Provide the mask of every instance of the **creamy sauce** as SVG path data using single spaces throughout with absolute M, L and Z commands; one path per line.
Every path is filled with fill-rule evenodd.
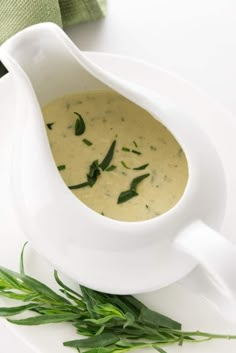
M 141 108 L 116 93 L 108 92 L 85 92 L 62 97 L 50 103 L 42 109 L 46 124 L 54 124 L 46 126 L 50 144 L 56 164 L 66 166 L 59 171 L 67 186 L 69 186 L 86 182 L 90 164 L 95 160 L 102 161 L 113 141 L 116 140 L 116 146 L 111 164 L 117 167 L 111 171 L 102 171 L 93 187 L 89 186 L 71 191 L 84 203 L 99 213 L 111 218 L 124 221 L 140 221 L 158 216 L 172 208 L 182 196 L 188 179 L 188 170 L 186 158 L 180 146 L 173 136 L 162 124 Z M 121 192 L 129 189 L 131 180 L 147 173 L 151 174 L 137 186 L 138 196 L 134 197 L 126 202 L 117 205 L 118 196 Z M 77 116 L 73 112 L 78 112 L 82 116 L 86 126 L 85 132 L 80 136 L 75 136 L 75 124 Z M 143 170 L 132 170 L 145 164 L 149 165 Z M 83 140 L 89 140 L 93 145 L 87 145 Z M 130 151 L 123 150 L 124 147 L 130 149 Z M 137 151 L 142 154 L 137 154 L 131 150 Z

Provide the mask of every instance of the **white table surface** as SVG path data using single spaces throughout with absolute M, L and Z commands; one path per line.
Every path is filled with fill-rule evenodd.
M 197 85 L 224 105 L 236 115 L 236 101 L 235 96 L 236 88 L 236 0 L 112 0 L 108 0 L 108 14 L 106 19 L 70 28 L 67 32 L 76 44 L 83 50 L 108 52 L 136 57 L 174 72 Z M 32 353 L 31 349 L 27 347 L 0 322 L 0 329 L 1 353 Z

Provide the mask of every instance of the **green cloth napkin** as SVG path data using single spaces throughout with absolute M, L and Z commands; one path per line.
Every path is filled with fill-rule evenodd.
M 45 22 L 53 22 L 62 27 L 66 27 L 72 25 L 83 22 L 97 19 L 105 15 L 106 4 L 106 0 L 0 0 L 0 43 L 1 43 L 22 29 L 36 23 Z

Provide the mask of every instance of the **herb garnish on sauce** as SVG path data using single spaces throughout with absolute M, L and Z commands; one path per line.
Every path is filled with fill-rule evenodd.
M 52 131 L 52 126 L 54 125 L 54 121 L 53 123 L 47 123 L 46 125 L 50 131 L 51 129 Z
M 133 168 L 133 170 L 142 170 L 147 169 L 145 168 L 149 166 L 148 162 L 147 164 L 142 165 L 139 167 Z
M 94 144 L 92 142 L 85 138 L 81 141 L 88 146 L 92 146 Z
M 113 157 L 114 152 L 116 144 L 116 140 L 114 140 L 111 145 L 106 155 L 103 160 L 99 165 L 100 168 L 104 171 L 109 165 Z
M 136 196 L 138 196 L 138 194 L 136 190 L 139 183 L 150 175 L 149 173 L 147 174 L 141 175 L 133 179 L 130 185 L 130 189 L 122 192 L 120 194 L 117 201 L 117 204 L 120 204 L 126 202 Z
M 113 157 L 114 152 L 116 143 L 116 140 L 114 140 L 111 145 L 106 155 L 101 163 L 99 164 L 98 160 L 93 161 L 89 168 L 89 172 L 87 175 L 87 181 L 76 185 L 71 186 L 67 186 L 72 190 L 75 189 L 79 189 L 88 186 L 92 187 L 96 182 L 98 177 L 101 173 L 101 169 L 103 171 L 110 171 L 115 169 L 117 167 L 113 166 L 109 167 L 112 169 L 108 170 L 106 169 L 108 169 Z
M 85 123 L 82 117 L 78 112 L 74 112 L 75 116 L 76 114 L 78 118 L 76 119 L 75 128 L 75 135 L 78 136 L 82 135 L 85 132 L 86 128 Z
M 57 170 L 61 171 L 66 169 L 66 166 L 64 165 L 60 165 L 56 167 L 59 169 Z
M 131 168 L 127 166 L 127 164 L 123 161 L 121 161 L 122 166 L 127 169 L 131 169 Z

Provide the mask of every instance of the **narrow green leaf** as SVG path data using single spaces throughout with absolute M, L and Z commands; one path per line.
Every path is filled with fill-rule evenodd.
M 86 128 L 85 123 L 82 117 L 79 113 L 75 112 L 73 113 L 79 117 L 76 119 L 75 128 L 75 135 L 78 136 L 82 135 L 85 132 Z
M 22 248 L 21 254 L 20 257 L 20 272 L 23 276 L 25 274 L 24 267 L 24 254 L 25 248 L 28 243 L 28 242 L 29 241 L 25 242 Z
M 155 344 L 153 344 L 152 347 L 160 353 L 167 353 L 167 351 L 166 351 L 157 345 Z
M 92 146 L 94 144 L 92 142 L 85 138 L 81 141 L 84 141 L 82 142 L 88 146 Z
M 136 142 L 134 140 L 133 142 L 134 145 L 137 149 L 138 146 Z
M 142 153 L 136 150 L 133 150 L 132 148 L 131 152 L 138 155 L 141 155 Z
M 151 310 L 146 307 L 143 307 L 140 314 L 139 319 L 139 321 L 143 322 L 143 323 L 151 325 L 157 328 L 159 327 L 163 327 L 173 329 L 181 330 L 181 325 L 179 322 L 175 321 L 168 317 Z
M 121 192 L 118 198 L 117 203 L 118 204 L 120 204 L 126 202 L 134 197 L 138 196 L 138 193 L 136 191 L 129 189 L 131 190 L 128 190 Z
M 57 170 L 61 171 L 66 169 L 66 166 L 64 165 L 60 165 L 56 167 L 59 169 Z
M 122 166 L 127 169 L 132 169 L 128 167 L 124 161 L 121 161 Z
M 116 144 L 116 140 L 114 140 L 111 145 L 106 155 L 103 160 L 99 165 L 99 166 L 103 171 L 109 166 L 111 162 L 113 157 Z
M 136 313 L 140 313 L 140 312 L 145 305 L 133 296 L 129 295 L 124 295 L 120 297 L 122 298 L 122 300 L 126 303 L 132 306 L 132 308 L 136 310 Z
M 27 276 L 25 276 L 24 279 L 24 283 L 38 293 L 50 298 L 55 301 L 58 302 L 63 302 L 68 304 L 68 301 L 64 298 L 56 293 L 51 289 L 47 286 L 41 282 L 31 277 Z
M 130 152 L 130 148 L 124 147 L 122 147 L 122 151 L 129 152 Z
M 32 326 L 46 324 L 53 323 L 57 323 L 75 321 L 79 316 L 78 314 L 70 313 L 67 314 L 57 314 L 51 315 L 53 314 L 47 315 L 43 315 L 31 317 L 24 319 L 8 319 L 9 322 L 19 325 L 25 325 Z
M 70 190 L 84 188 L 82 187 L 90 186 L 89 182 L 84 182 L 76 185 L 68 186 L 68 187 Z
M 116 166 L 114 165 L 112 165 L 110 166 L 104 170 L 108 172 L 115 170 L 113 169 L 116 169 Z
M 19 314 L 25 311 L 29 310 L 38 306 L 39 305 L 35 304 L 32 303 L 30 304 L 14 307 L 0 307 L 0 316 L 3 317 L 11 316 Z
M 146 169 L 149 165 L 148 163 L 146 164 L 145 164 L 135 168 L 132 169 L 134 170 L 142 170 Z
M 15 277 L 15 274 L 17 274 L 12 271 L 2 267 L 0 267 L 0 277 L 4 279 L 10 287 L 8 289 L 12 288 L 17 289 L 21 289 L 22 281 L 19 281 L 16 275 Z
M 17 293 L 10 291 L 1 290 L 0 292 L 0 296 L 6 297 L 10 299 L 12 299 L 24 301 L 30 301 L 31 299 L 28 300 L 28 297 L 30 297 L 26 294 Z
M 101 335 L 95 336 L 85 339 L 76 340 L 64 342 L 63 345 L 66 346 L 71 347 L 88 348 L 92 348 L 105 347 L 113 344 L 119 341 L 119 337 L 112 333 L 102 333 Z
M 100 167 L 98 163 L 98 160 L 94 160 L 90 166 L 90 169 L 88 174 L 87 175 L 87 179 L 90 187 L 92 187 L 96 182 L 98 177 L 101 173 L 100 171 Z
M 54 270 L 54 278 L 58 285 L 63 288 L 67 291 L 73 294 L 81 300 L 82 298 L 82 296 L 77 292 L 73 290 L 66 285 L 62 281 L 59 277 L 58 275 L 58 271 Z
M 135 317 L 132 313 L 128 312 L 126 314 L 125 313 L 126 321 L 124 325 L 123 324 L 123 328 L 125 328 L 129 326 L 132 326 L 135 322 Z
M 131 189 L 136 191 L 137 185 L 151 174 L 148 173 L 137 177 L 133 179 L 130 185 L 130 189 Z
M 54 121 L 53 123 L 47 123 L 46 125 L 50 131 L 51 129 L 52 131 L 52 126 L 54 125 Z
M 107 316 L 97 319 L 86 319 L 83 321 L 88 322 L 98 325 L 102 325 L 114 319 L 117 319 L 118 317 L 114 315 L 107 315 Z
M 105 303 L 107 304 L 99 304 L 94 308 L 95 312 L 96 312 L 101 315 L 115 315 L 115 316 L 120 318 L 124 318 L 124 314 L 115 306 L 110 303 Z
M 94 295 L 93 291 L 83 286 L 80 286 L 81 292 L 85 303 L 88 311 L 90 314 L 91 318 L 95 318 L 96 320 L 98 317 L 98 315 L 95 311 L 94 313 L 94 308 L 97 304 L 97 300 L 95 298 L 94 300 L 93 293 Z

